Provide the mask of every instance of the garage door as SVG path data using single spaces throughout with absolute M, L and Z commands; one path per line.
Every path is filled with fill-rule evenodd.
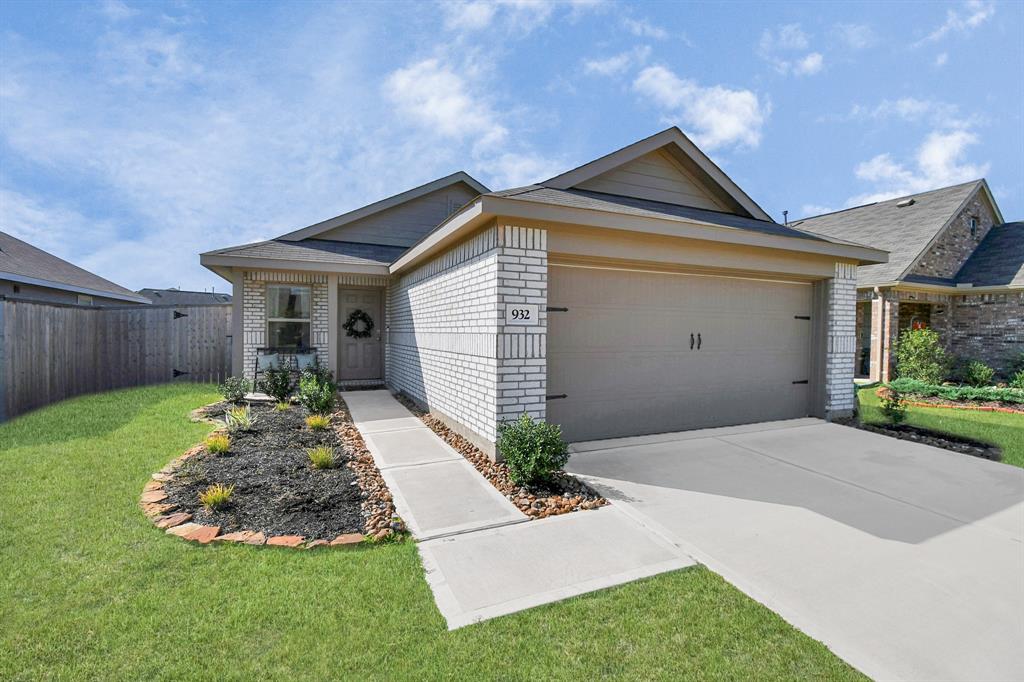
M 809 413 L 812 285 L 804 283 L 574 266 L 552 264 L 549 273 L 547 359 L 547 421 L 561 424 L 565 437 L 571 441 L 645 434 L 801 417 Z

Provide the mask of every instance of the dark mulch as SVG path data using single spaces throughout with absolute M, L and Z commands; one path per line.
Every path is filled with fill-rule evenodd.
M 252 431 L 230 433 L 231 443 L 229 452 L 217 455 L 205 451 L 185 461 L 165 487 L 170 502 L 193 514 L 195 522 L 220 526 L 223 533 L 241 530 L 261 531 L 269 535 L 301 535 L 308 539 L 331 539 L 341 534 L 365 532 L 366 519 L 362 507 L 365 496 L 357 481 L 357 475 L 347 464 L 354 455 L 333 429 L 313 432 L 303 424 L 308 412 L 299 405 L 279 413 L 270 405 L 253 405 L 251 409 L 257 420 Z M 230 503 L 225 509 L 209 512 L 202 507 L 197 495 L 213 483 L 235 486 Z M 313 469 L 305 450 L 318 445 L 330 445 L 336 449 L 336 467 L 328 469 Z
M 848 422 L 848 425 L 865 430 L 900 439 L 912 441 L 952 451 L 995 461 L 1001 461 L 1002 453 L 1000 448 L 986 443 L 958 437 L 905 424 L 897 425 L 880 425 L 864 424 L 858 421 Z

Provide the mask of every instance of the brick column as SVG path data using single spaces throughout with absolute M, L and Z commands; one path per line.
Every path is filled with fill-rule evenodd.
M 498 286 L 497 290 L 498 318 L 496 349 L 498 379 L 496 397 L 498 423 L 515 419 L 525 412 L 536 419 L 544 419 L 546 411 L 546 373 L 547 267 L 546 230 L 503 225 L 498 225 Z M 520 304 L 536 306 L 538 319 L 533 326 L 505 324 L 505 311 L 508 304 Z
M 856 264 L 836 263 L 834 277 L 828 282 L 827 297 L 827 347 L 825 373 L 825 418 L 830 418 L 851 415 L 855 407 L 855 393 L 853 380 L 856 351 Z
M 872 381 L 889 382 L 893 377 L 893 372 L 895 364 L 895 346 L 899 331 L 899 302 L 894 292 L 881 291 L 876 293 L 872 303 L 870 377 Z

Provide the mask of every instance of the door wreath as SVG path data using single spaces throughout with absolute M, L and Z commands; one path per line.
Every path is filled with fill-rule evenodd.
M 346 331 L 347 336 L 358 338 L 365 338 L 370 337 L 374 327 L 374 323 L 371 317 L 364 311 L 357 309 L 352 312 L 342 326 Z

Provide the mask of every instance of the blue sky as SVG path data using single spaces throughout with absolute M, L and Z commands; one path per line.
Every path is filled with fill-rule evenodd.
M 138 2 L 56 3 L 6 1 L 0 11 L 0 228 L 130 287 L 228 288 L 226 283 L 197 264 L 200 251 L 273 237 L 461 169 L 496 190 L 543 179 L 675 124 L 683 129 L 777 220 L 786 209 L 792 218 L 987 176 L 1006 219 L 1024 219 L 1024 2 L 649 3 L 512 1 L 373 3 Z

